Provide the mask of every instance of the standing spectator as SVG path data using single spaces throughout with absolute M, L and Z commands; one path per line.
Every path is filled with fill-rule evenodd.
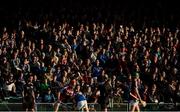
M 99 60 L 96 60 L 96 61 L 92 68 L 92 76 L 96 83 L 97 83 L 97 77 L 100 75 L 102 68 L 100 65 L 100 64 Z
M 26 90 L 25 88 L 23 99 L 23 108 L 24 108 L 26 112 L 30 111 L 35 112 L 35 96 L 34 92 L 32 88 L 27 88 Z
M 77 109 L 79 111 L 83 111 L 85 109 L 86 112 L 89 112 L 89 110 L 86 97 L 85 97 L 84 93 L 83 93 L 79 90 L 81 89 L 79 85 L 77 85 L 75 89 L 76 89 L 75 94 L 76 110 Z
M 92 90 L 91 90 L 92 93 L 91 93 L 91 95 L 88 97 L 88 103 L 92 103 L 92 104 L 89 105 L 89 109 L 90 111 L 96 111 L 95 106 L 96 103 L 98 103 L 98 100 L 100 95 L 100 91 L 99 90 L 98 87 L 96 87 L 96 86 L 92 87 Z M 94 103 L 94 104 L 93 103 Z
M 105 112 L 109 111 L 107 109 L 107 107 L 109 103 L 109 98 L 113 96 L 111 96 L 112 94 L 112 90 L 111 81 L 112 80 L 108 79 L 108 77 L 107 77 L 104 84 L 101 86 L 99 86 L 100 92 L 99 102 L 101 106 L 101 110 L 105 111 Z
M 24 75 L 21 71 L 19 75 L 21 76 L 19 76 L 17 81 L 16 84 L 16 88 L 17 94 L 18 92 L 22 95 L 23 95 L 24 87 L 24 86 L 26 83 L 24 76 Z

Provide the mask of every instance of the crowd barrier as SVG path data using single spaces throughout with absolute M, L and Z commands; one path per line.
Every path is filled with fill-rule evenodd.
M 143 107 L 140 105 L 141 110 L 144 111 L 175 111 L 180 110 L 180 104 L 176 103 L 177 104 L 171 103 L 147 103 L 146 107 Z M 7 103 L 3 102 L 5 103 L 0 103 L 0 111 L 24 111 L 22 107 L 22 103 Z M 130 103 L 110 103 L 108 107 L 108 111 L 129 111 L 131 106 Z M 53 103 L 36 103 L 36 110 L 39 111 L 53 111 Z M 67 111 L 72 111 L 72 103 L 64 103 L 59 107 L 59 111 L 61 111 L 65 106 L 66 110 Z M 88 106 L 92 109 L 93 106 L 95 110 L 91 110 L 93 111 L 100 111 L 101 109 L 99 104 L 95 103 L 89 103 Z

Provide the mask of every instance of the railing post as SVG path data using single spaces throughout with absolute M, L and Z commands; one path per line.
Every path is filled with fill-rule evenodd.
M 127 105 L 127 111 L 129 112 L 129 106 L 130 108 L 129 102 L 128 100 Z
M 113 97 L 112 99 L 112 112 L 114 108 L 114 106 Z

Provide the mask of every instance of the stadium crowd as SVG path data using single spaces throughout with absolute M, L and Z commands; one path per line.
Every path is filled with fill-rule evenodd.
M 127 25 L 121 24 L 98 22 L 72 24 L 65 22 L 52 21 L 47 19 L 45 22 L 36 22 L 29 20 L 25 21 L 21 21 L 10 30 L 5 26 L 1 28 L 0 47 L 0 75 L 1 99 L 11 96 L 22 96 L 26 100 L 32 99 L 32 102 L 41 103 L 53 103 L 57 100 L 59 91 L 64 94 L 63 98 L 61 99 L 63 103 L 73 103 L 73 94 L 79 86 L 82 93 L 85 95 L 88 103 L 99 103 L 103 109 L 108 104 L 110 99 L 114 98 L 114 103 L 121 103 L 129 100 L 129 93 L 131 89 L 132 78 L 138 73 L 140 78 L 139 83 L 139 91 L 142 99 L 148 103 L 156 103 L 160 102 L 173 103 L 177 102 L 180 103 L 180 73 L 179 50 L 180 46 L 179 41 L 180 34 L 179 27 L 174 28 L 163 26 L 145 26 L 141 28 L 137 28 L 132 24 Z M 31 97 L 27 95 L 30 91 Z

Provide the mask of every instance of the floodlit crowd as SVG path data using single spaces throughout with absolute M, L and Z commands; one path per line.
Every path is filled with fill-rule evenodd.
M 115 103 L 121 103 L 129 100 L 129 93 L 131 90 L 131 86 L 132 78 L 134 73 L 139 73 L 139 92 L 143 100 L 149 103 L 153 103 L 164 102 L 169 103 L 180 102 L 180 72 L 179 51 L 180 45 L 179 43 L 180 31 L 178 27 L 174 29 L 165 26 L 136 28 L 133 25 L 109 24 L 93 22 L 88 24 L 82 23 L 76 25 L 72 25 L 67 22 L 58 23 L 49 21 L 39 23 L 30 21 L 21 22 L 12 30 L 8 29 L 6 26 L 1 28 L 0 37 L 0 82 L 1 92 L 0 98 L 3 99 L 10 96 L 16 97 L 21 96 L 26 100 L 30 98 L 25 96 L 30 91 L 31 95 L 33 92 L 33 100 L 37 103 L 54 103 L 58 98 L 58 93 L 60 92 L 64 94 L 63 103 L 72 103 L 74 97 L 71 97 L 76 91 L 77 86 L 80 87 L 80 91 L 85 95 L 88 103 L 100 103 L 103 109 L 104 104 L 108 104 L 110 98 Z M 67 88 L 70 84 L 72 88 Z M 66 92 L 61 92 L 66 88 Z

